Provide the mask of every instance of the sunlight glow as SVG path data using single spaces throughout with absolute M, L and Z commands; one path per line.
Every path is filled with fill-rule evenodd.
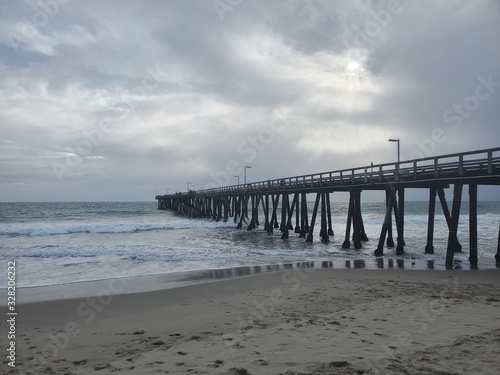
M 356 61 L 352 61 L 348 63 L 347 68 L 348 71 L 353 72 L 359 69 L 359 65 Z

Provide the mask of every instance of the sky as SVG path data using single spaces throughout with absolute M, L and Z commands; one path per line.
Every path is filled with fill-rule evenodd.
M 237 184 L 244 181 L 244 165 L 249 182 L 397 161 L 396 143 L 387 142 L 389 138 L 400 139 L 401 160 L 412 159 L 500 146 L 500 2 L 447 0 L 432 1 L 238 0 L 86 0 L 0 0 L 0 201 L 153 201 L 155 194 Z M 479 188 L 480 199 L 499 199 L 500 195 L 497 187 Z M 414 192 L 406 198 L 425 199 L 427 192 Z

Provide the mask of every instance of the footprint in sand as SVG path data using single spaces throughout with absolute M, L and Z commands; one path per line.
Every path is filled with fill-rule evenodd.
M 258 366 L 267 366 L 269 365 L 268 362 L 262 359 L 259 359 L 254 361 L 253 360 L 252 364 Z
M 97 371 L 103 370 L 108 368 L 111 367 L 110 364 L 98 364 L 93 367 L 94 370 Z
M 162 361 L 155 361 L 153 362 L 145 363 L 145 366 L 151 367 L 155 365 L 161 365 L 166 363 Z

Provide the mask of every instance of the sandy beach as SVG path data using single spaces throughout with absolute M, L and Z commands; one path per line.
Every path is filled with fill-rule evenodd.
M 115 279 L 101 284 L 92 297 L 19 304 L 16 326 L 16 369 L 9 367 L 4 354 L 1 373 L 27 374 L 300 374 L 498 374 L 500 370 L 500 270 L 463 271 L 326 269 L 295 268 L 283 271 L 155 291 L 137 293 L 129 281 Z M 1 335 L 2 348 L 8 347 L 6 332 Z

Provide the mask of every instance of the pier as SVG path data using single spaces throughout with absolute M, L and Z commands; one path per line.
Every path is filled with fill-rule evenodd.
M 345 238 L 342 247 L 359 249 L 368 239 L 364 229 L 361 204 L 361 191 L 372 190 L 384 191 L 386 196 L 385 213 L 374 256 L 384 256 L 384 248 L 394 248 L 397 255 L 404 255 L 405 188 L 429 189 L 427 240 L 424 251 L 430 254 L 434 252 L 434 225 L 436 201 L 438 197 L 449 231 L 446 253 L 446 268 L 452 268 L 454 255 L 463 249 L 457 234 L 464 185 L 468 185 L 469 197 L 469 261 L 473 267 L 478 264 L 477 227 L 477 188 L 481 185 L 500 185 L 500 147 L 494 148 L 347 169 L 270 180 L 175 194 L 157 195 L 158 209 L 171 210 L 192 217 L 228 221 L 231 217 L 239 230 L 247 221 L 246 230 L 252 230 L 260 226 L 269 233 L 279 229 L 282 239 L 287 240 L 292 232 L 307 242 L 312 242 L 315 225 L 320 225 L 319 238 L 326 244 L 334 234 L 331 216 L 331 193 L 340 192 L 349 193 L 349 203 L 346 218 Z M 445 188 L 453 187 L 453 198 L 451 210 L 445 198 Z M 307 205 L 307 194 L 312 194 L 315 199 L 311 217 Z M 500 227 L 495 262 L 500 266 Z M 396 229 L 395 243 L 393 233 L 393 221 Z

